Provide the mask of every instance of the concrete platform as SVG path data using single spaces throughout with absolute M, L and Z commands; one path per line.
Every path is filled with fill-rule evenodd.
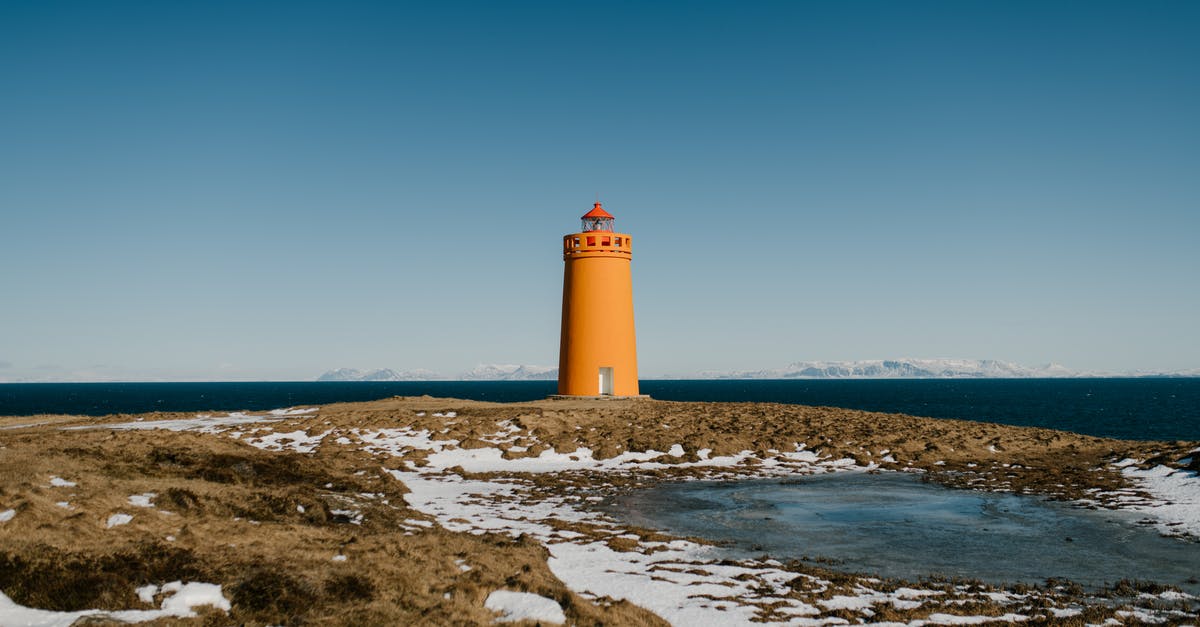
M 587 396 L 565 395 L 551 395 L 546 398 L 549 400 L 591 400 L 602 401 L 625 400 L 649 400 L 652 398 L 648 395 L 620 396 L 609 395 Z

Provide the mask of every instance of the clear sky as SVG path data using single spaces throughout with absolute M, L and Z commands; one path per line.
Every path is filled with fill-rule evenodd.
M 544 2 L 55 2 L 0 0 L 0 379 L 309 379 L 332 367 L 430 369 L 452 374 L 482 363 L 556 364 L 561 291 L 560 241 L 598 196 L 636 243 L 633 269 L 641 372 L 647 375 L 774 367 L 800 360 L 929 357 L 989 358 L 1104 370 L 1200 368 L 1200 3 L 1194 2 Z

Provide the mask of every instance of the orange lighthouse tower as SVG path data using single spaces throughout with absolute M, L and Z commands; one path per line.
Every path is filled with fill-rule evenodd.
M 565 263 L 558 388 L 558 394 L 566 396 L 635 396 L 639 395 L 631 275 L 631 236 L 613 231 L 614 217 L 603 209 L 599 201 L 582 217 L 582 231 L 563 236 Z

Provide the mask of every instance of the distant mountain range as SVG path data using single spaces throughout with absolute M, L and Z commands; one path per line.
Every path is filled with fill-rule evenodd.
M 318 377 L 316 381 L 419 381 L 442 380 L 556 380 L 558 375 L 558 368 L 530 365 L 492 364 L 483 364 L 455 376 L 447 376 L 431 371 L 422 369 L 398 371 L 386 368 L 366 371 L 350 368 L 341 368 L 329 371 Z
M 663 379 L 935 379 L 1032 378 L 1130 377 L 1200 377 L 1200 368 L 1176 371 L 1135 371 L 1119 373 L 1096 371 L 1074 370 L 1058 364 L 1030 367 L 998 360 L 936 359 L 901 358 L 889 360 L 831 361 L 800 361 L 782 368 L 755 370 L 712 371 L 656 377 Z M 426 370 L 399 371 L 384 369 L 366 371 L 344 368 L 329 371 L 319 377 L 317 381 L 408 381 L 453 380 L 477 381 L 492 380 L 556 380 L 558 375 L 557 368 L 530 365 L 484 364 L 454 376 L 447 376 Z
M 900 378 L 1059 378 L 1093 376 L 1104 376 L 1099 373 L 1075 371 L 1058 364 L 1050 364 L 1038 367 L 1028 367 L 1013 363 L 995 360 L 939 359 L 913 359 L 903 358 L 888 360 L 831 361 L 808 361 L 796 362 L 782 368 L 742 371 L 705 371 L 697 374 L 697 378 L 712 379 L 877 379 Z
M 458 377 L 463 380 L 556 380 L 558 376 L 558 369 L 544 366 L 524 365 L 506 365 L 487 364 L 478 366 Z
M 378 369 L 366 371 L 350 368 L 339 368 L 327 372 L 318 377 L 316 381 L 415 381 L 438 380 L 446 378 L 437 373 L 423 369 L 400 371 L 389 369 Z
M 955 379 L 976 378 L 1070 378 L 1095 377 L 1200 376 L 1200 369 L 1169 372 L 1140 371 L 1117 373 L 1071 369 L 1059 364 L 1030 367 L 998 360 L 944 359 L 922 359 L 903 358 L 888 360 L 830 361 L 808 361 L 796 362 L 782 368 L 744 371 L 704 371 L 690 377 L 705 379 L 908 379 L 951 378 Z

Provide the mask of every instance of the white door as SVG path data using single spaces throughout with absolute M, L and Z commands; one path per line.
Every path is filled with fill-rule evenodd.
M 599 367 L 599 385 L 600 395 L 613 395 L 613 371 L 612 367 Z

